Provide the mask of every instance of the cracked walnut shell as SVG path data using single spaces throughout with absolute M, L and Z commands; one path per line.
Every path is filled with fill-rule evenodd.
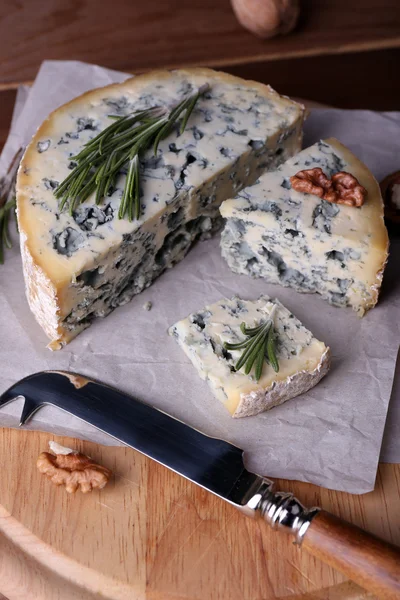
M 333 203 L 344 204 L 355 207 L 359 207 L 363 205 L 367 192 L 366 190 L 353 175 L 347 172 L 341 171 L 335 174 L 329 179 L 319 166 L 318 168 L 304 170 L 300 171 L 290 178 L 292 188 L 297 191 L 314 195 Z
M 61 447 L 64 452 L 57 454 L 53 454 L 46 452 L 42 452 L 37 459 L 37 467 L 39 471 L 47 476 L 55 485 L 64 485 L 68 493 L 73 493 L 77 491 L 80 486 L 82 493 L 87 493 L 94 489 L 103 489 L 113 473 L 107 468 L 97 464 L 87 456 L 81 453 L 70 451 L 67 454 L 65 448 Z

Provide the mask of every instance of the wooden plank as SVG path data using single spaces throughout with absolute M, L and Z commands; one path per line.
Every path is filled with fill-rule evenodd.
M 7 138 L 10 126 L 12 114 L 14 106 L 16 95 L 16 90 L 4 90 L 0 92 L 0 108 L 1 106 L 0 115 L 0 152 Z
M 283 94 L 298 98 L 306 98 L 312 101 L 341 108 L 380 110 L 400 110 L 400 79 L 398 75 L 400 62 L 400 49 L 381 50 L 382 51 L 323 56 L 308 57 L 261 63 L 252 63 L 234 66 L 226 66 L 225 70 L 235 75 L 269 84 Z
M 113 600 L 254 600 L 365 600 L 372 597 L 331 569 L 294 546 L 284 535 L 271 530 L 261 521 L 247 519 L 231 506 L 157 464 L 127 448 L 106 447 L 65 438 L 55 438 L 61 443 L 85 452 L 114 471 L 115 476 L 104 490 L 90 494 L 69 496 L 63 489 L 54 486 L 35 469 L 36 458 L 54 436 L 44 433 L 3 429 L 0 433 L 0 456 L 9 458 L 2 462 L 2 476 L 0 482 L 0 592 L 11 600 L 93 600 L 100 589 L 103 598 Z M 400 465 L 380 464 L 376 490 L 362 497 L 326 490 L 305 483 L 277 481 L 278 488 L 294 492 L 306 505 L 318 505 L 394 543 L 400 544 L 400 514 L 397 507 L 400 490 Z
M 237 23 L 228 0 L 192 0 L 184 2 L 169 0 L 146 2 L 139 0 L 114 0 L 111 4 L 94 0 L 27 0 L 17 3 L 12 0 L 3 0 L 0 7 L 0 81 L 9 83 L 33 79 L 43 59 L 79 59 L 130 72 L 163 66 L 192 65 L 197 64 L 220 66 L 304 56 L 386 48 L 400 46 L 400 13 L 398 0 L 364 0 L 361 11 L 359 0 L 302 0 L 302 13 L 298 29 L 290 35 L 263 41 L 250 34 Z M 338 84 L 341 88 L 344 82 L 339 73 L 332 73 Z
M 366 53 L 357 53 L 316 57 L 308 57 L 263 63 L 259 62 L 233 66 L 226 66 L 225 70 L 236 75 L 270 84 L 281 93 L 298 98 L 308 98 L 316 102 L 333 105 L 343 108 L 366 108 L 374 110 L 400 110 L 400 79 L 397 72 L 400 61 L 400 48 Z M 2 89 L 0 85 L 0 150 L 7 137 L 16 93 L 15 89 Z M 337 78 L 326 77 L 326 73 L 336 73 L 340 71 L 343 82 L 349 82 L 345 85 L 337 85 Z M 371 81 L 380 82 L 376 85 L 371 85 Z M 365 77 L 367 71 L 369 76 Z

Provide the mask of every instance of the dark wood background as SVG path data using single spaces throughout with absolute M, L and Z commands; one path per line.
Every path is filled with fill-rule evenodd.
M 344 107 L 358 107 L 380 109 L 400 109 L 400 0 L 301 0 L 301 16 L 297 29 L 289 35 L 268 40 L 260 40 L 242 28 L 236 20 L 228 0 L 0 0 L 0 139 L 4 140 L 8 125 L 16 87 L 20 82 L 32 82 L 43 59 L 68 59 L 88 61 L 132 73 L 162 66 L 199 65 L 211 66 L 269 83 L 283 93 Z
M 180 64 L 205 64 L 211 66 L 222 66 L 325 54 L 375 50 L 400 46 L 400 0 L 301 0 L 301 16 L 298 28 L 288 36 L 262 41 L 241 28 L 234 16 L 228 0 L 3 0 L 0 4 L 0 54 L 2 61 L 0 68 L 0 81 L 7 83 L 33 79 L 42 59 L 78 59 L 101 64 L 128 72 L 164 66 L 170 67 Z M 343 78 L 338 68 L 327 72 L 324 79 L 335 79 L 338 86 L 351 84 L 351 79 Z M 298 76 L 303 69 L 300 64 L 291 73 Z M 320 78 L 316 78 L 315 86 L 323 84 Z M 370 79 L 368 69 L 364 78 Z

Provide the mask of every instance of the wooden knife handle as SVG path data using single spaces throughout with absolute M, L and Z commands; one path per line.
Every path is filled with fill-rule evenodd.
M 365 588 L 384 600 L 400 600 L 400 549 L 389 543 L 385 542 L 355 526 L 323 510 L 314 516 L 303 538 L 302 547 L 315 556 L 347 576 L 361 586 Z
M 325 511 L 315 508 L 307 509 L 292 493 L 276 491 L 274 483 L 266 478 L 259 478 L 256 486 L 251 489 L 253 493 L 245 507 L 260 515 L 272 528 L 285 531 L 295 537 L 296 543 L 301 544 L 304 549 L 345 575 L 383 600 L 400 600 L 400 549 Z

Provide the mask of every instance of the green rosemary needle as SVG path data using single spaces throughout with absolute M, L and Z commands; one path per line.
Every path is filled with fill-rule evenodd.
M 125 182 L 118 214 L 119 219 L 127 217 L 129 221 L 140 218 L 140 159 L 146 151 L 153 147 L 154 154 L 157 154 L 159 143 L 170 134 L 176 122 L 182 117 L 180 128 L 181 134 L 185 130 L 187 123 L 199 97 L 209 90 L 209 84 L 204 84 L 197 91 L 178 103 L 169 111 L 164 107 L 158 106 L 122 117 L 110 116 L 114 121 L 97 136 L 87 142 L 79 153 L 71 158 L 75 165 L 71 172 L 60 184 L 54 192 L 62 211 L 68 204 L 70 214 L 94 192 L 96 204 L 100 204 L 114 184 L 122 169 L 127 169 Z
M 6 248 L 10 249 L 12 246 L 11 239 L 9 235 L 9 223 L 12 212 L 15 208 L 16 205 L 15 196 L 14 196 L 6 202 L 0 209 L 0 264 L 4 264 L 4 249 Z
M 15 187 L 17 170 L 23 153 L 23 148 L 19 148 L 13 158 L 5 175 L 0 178 L 0 264 L 4 263 L 5 248 L 11 249 L 12 245 L 11 239 L 9 233 L 9 225 L 11 218 L 16 206 Z
M 268 360 L 275 372 L 279 372 L 279 364 L 276 355 L 276 348 L 275 335 L 272 317 L 266 321 L 255 327 L 251 328 L 246 327 L 245 323 L 241 324 L 240 328 L 243 334 L 247 336 L 246 340 L 236 343 L 224 343 L 225 350 L 236 350 L 243 349 L 243 353 L 235 365 L 235 370 L 238 371 L 243 367 L 247 376 L 254 367 L 254 375 L 257 382 L 261 378 L 264 361 Z

